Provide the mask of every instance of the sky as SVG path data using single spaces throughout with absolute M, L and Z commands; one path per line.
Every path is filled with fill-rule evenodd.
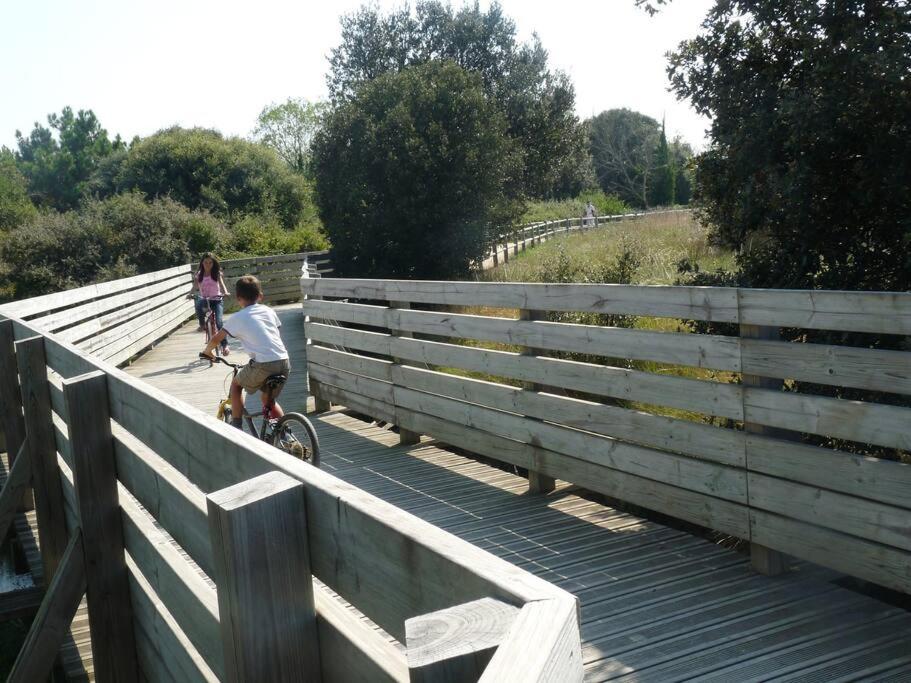
M 230 135 L 249 135 L 263 106 L 292 97 L 326 98 L 327 55 L 340 39 L 339 16 L 357 9 L 363 0 L 325 0 L 311 3 L 283 0 L 0 0 L 0 145 L 14 146 L 16 129 L 25 132 L 65 106 L 93 110 L 112 137 L 116 132 L 127 140 L 174 125 L 211 127 Z M 695 33 L 713 0 L 678 0 L 653 18 L 634 6 L 634 0 L 501 0 L 505 12 L 515 20 L 522 41 L 537 32 L 550 56 L 550 64 L 568 73 L 576 86 L 578 115 L 584 119 L 609 108 L 627 107 L 666 121 L 669 137 L 677 133 L 698 148 L 703 146 L 709 122 L 667 91 L 665 53 Z M 381 8 L 400 6 L 400 1 L 379 0 Z

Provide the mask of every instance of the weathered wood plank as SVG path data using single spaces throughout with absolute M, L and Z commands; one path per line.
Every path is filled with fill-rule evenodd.
M 135 622 L 138 662 L 142 678 L 150 683 L 196 683 L 203 681 L 218 683 L 220 679 L 207 665 L 155 592 L 130 556 L 126 554 L 126 563 L 130 584 L 130 595 Z
M 138 674 L 129 586 L 124 556 L 123 535 L 120 520 L 115 461 L 110 424 L 107 379 L 103 373 L 95 372 L 64 381 L 69 438 L 74 465 L 74 479 L 81 523 L 86 564 L 87 598 L 92 636 L 93 664 L 99 678 L 107 680 L 135 680 Z
M 305 284 L 305 293 L 319 296 L 373 300 L 392 300 L 438 304 L 560 311 L 580 311 L 609 314 L 624 314 L 733 322 L 737 322 L 737 294 L 734 288 L 648 286 L 605 284 L 568 284 L 504 283 L 352 279 L 330 278 Z
M 47 680 L 54 665 L 55 660 L 86 589 L 86 568 L 81 533 L 77 531 L 71 538 L 61 559 L 59 570 L 51 581 L 44 599 L 14 664 L 8 679 L 9 683 L 30 683 Z
M 405 626 L 409 680 L 413 683 L 458 683 L 478 680 L 494 653 L 505 637 L 518 615 L 520 608 L 489 598 L 482 599 L 458 605 L 429 614 L 407 619 Z
M 27 458 L 30 463 L 37 517 L 41 541 L 41 552 L 45 581 L 49 582 L 54 575 L 67 546 L 67 534 L 64 505 L 59 470 L 57 466 L 56 445 L 51 414 L 50 392 L 43 337 L 37 336 L 15 342 L 24 408 L 24 416 L 28 436 L 26 440 Z
M 652 450 L 557 424 L 545 423 L 479 404 L 408 388 L 419 384 L 403 378 L 403 384 L 396 385 L 311 363 L 310 371 L 320 382 L 364 395 L 413 412 L 428 414 L 472 427 L 481 431 L 536 445 L 556 453 L 561 453 L 595 464 L 736 502 L 746 503 L 746 482 L 743 472 L 711 463 Z M 431 371 L 408 369 L 414 376 Z M 505 392 L 522 392 L 523 390 L 502 387 Z M 501 387 L 492 384 L 493 393 L 500 393 Z M 431 386 L 437 378 L 426 374 Z M 546 396 L 539 396 L 548 404 Z M 515 411 L 527 414 L 532 411 Z
M 324 681 L 343 681 L 347 683 L 408 683 L 408 669 L 404 654 L 381 635 L 345 607 L 318 584 L 314 584 L 314 595 L 319 636 L 320 656 Z
M 747 324 L 890 334 L 911 335 L 911 293 L 893 292 L 858 292 L 840 291 L 740 289 L 740 322 Z
M 0 314 L 11 315 L 21 318 L 27 318 L 38 315 L 47 316 L 58 309 L 70 307 L 124 291 L 138 289 L 144 286 L 164 280 L 189 275 L 190 265 L 183 265 L 172 268 L 54 293 L 5 304 L 0 307 Z M 57 314 L 53 313 L 54 317 L 44 321 L 40 318 L 33 321 L 36 326 L 41 327 L 46 323 L 57 325 Z
M 790 442 L 749 435 L 747 439 L 750 456 L 750 469 L 757 472 L 846 494 L 900 507 L 911 508 L 911 464 L 902 463 Z
M 144 578 L 183 632 L 216 675 L 224 677 L 224 658 L 219 629 L 218 603 L 215 590 L 209 586 L 201 575 L 183 559 L 178 549 L 157 530 L 150 517 L 125 495 L 121 495 L 121 507 L 125 549 Z
M 18 372 L 18 365 L 15 353 L 15 334 L 13 322 L 9 320 L 0 320 L 0 418 L 5 439 L 6 452 L 10 454 L 10 465 L 13 465 L 22 445 L 25 440 L 25 425 L 22 410 L 22 403 Z
M 273 472 L 213 493 L 207 497 L 225 664 L 225 678 L 229 681 L 321 679 L 320 655 L 312 586 L 304 485 L 283 473 Z
M 480 679 L 480 683 L 540 682 L 559 681 L 563 683 L 581 682 L 583 678 L 583 668 L 580 638 L 578 603 L 574 600 L 539 600 L 525 604 L 507 634 L 505 641 L 497 650 Z
M 19 510 L 21 502 L 30 482 L 31 472 L 31 466 L 27 454 L 27 440 L 22 444 L 9 472 L 0 494 L 0 539 L 5 539 L 11 523 Z
M 745 339 L 741 341 L 743 372 L 766 376 L 876 391 L 911 394 L 911 356 L 908 352 L 870 349 L 830 345 Z
M 214 572 L 206 509 L 205 495 L 164 459 L 156 454 L 116 423 L 112 427 L 119 480 L 125 487 L 157 521 L 181 546 L 208 576 Z
M 906 552 L 832 530 L 756 509 L 750 509 L 751 538 L 763 545 L 905 593 L 911 592 L 911 555 Z
M 322 389 L 333 402 L 385 420 L 405 424 L 410 428 L 462 448 L 525 468 L 536 468 L 551 476 L 575 483 L 590 490 L 623 500 L 742 538 L 750 537 L 747 507 L 623 472 L 565 455 L 554 453 L 543 448 L 481 431 L 465 425 L 398 407 L 326 384 Z
M 415 363 L 430 364 L 445 368 L 455 368 L 596 395 L 676 408 L 739 420 L 743 419 L 741 386 L 729 383 L 699 380 L 596 364 L 537 356 L 526 357 L 514 352 L 485 349 L 435 341 L 395 338 L 388 334 L 307 322 L 305 326 L 309 337 L 321 343 L 385 355 L 393 355 Z
M 653 332 L 644 330 L 539 321 L 523 321 L 496 317 L 411 310 L 407 311 L 368 305 L 306 299 L 304 306 L 305 313 L 314 317 L 396 330 L 401 330 L 439 336 L 465 338 L 539 348 L 554 351 L 567 351 L 606 357 L 653 361 L 730 371 L 740 371 L 739 338 L 719 336 Z

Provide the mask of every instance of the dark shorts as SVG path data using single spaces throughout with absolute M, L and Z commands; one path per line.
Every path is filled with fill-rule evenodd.
M 290 374 L 290 363 L 288 359 L 261 363 L 251 361 L 238 372 L 236 379 L 237 383 L 245 389 L 248 393 L 252 393 L 261 389 L 269 376 L 280 374 L 287 376 Z

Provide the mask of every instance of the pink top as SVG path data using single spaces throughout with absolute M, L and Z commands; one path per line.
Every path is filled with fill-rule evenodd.
M 198 282 L 199 286 L 200 295 L 205 298 L 216 298 L 222 296 L 220 289 L 219 283 L 217 279 L 214 279 L 210 276 L 203 275 L 202 280 Z

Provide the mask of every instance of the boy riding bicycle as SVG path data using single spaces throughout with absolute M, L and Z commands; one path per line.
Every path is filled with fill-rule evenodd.
M 289 355 L 281 339 L 279 330 L 281 323 L 276 313 L 270 308 L 260 303 L 263 296 L 261 285 L 257 278 L 251 275 L 246 275 L 236 280 L 235 295 L 238 303 L 242 308 L 225 322 L 223 328 L 208 342 L 202 354 L 210 358 L 214 349 L 225 340 L 228 334 L 240 340 L 250 357 L 250 363 L 243 367 L 232 382 L 230 391 L 231 405 L 231 425 L 242 429 L 243 402 L 242 395 L 244 388 L 249 394 L 262 389 L 267 379 L 273 375 L 290 375 Z M 272 417 L 279 418 L 285 413 L 276 401 L 272 409 Z

